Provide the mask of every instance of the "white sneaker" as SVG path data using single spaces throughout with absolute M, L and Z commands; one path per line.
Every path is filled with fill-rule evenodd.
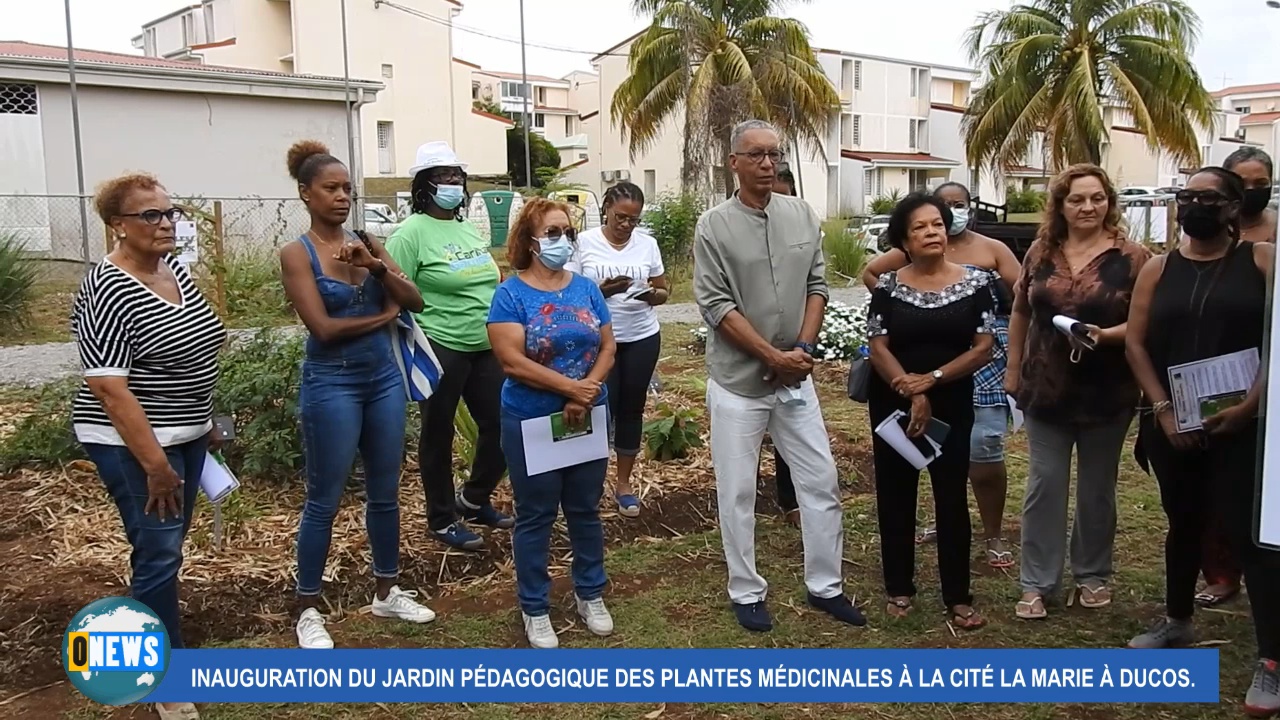
M 575 596 L 578 613 L 592 633 L 599 636 L 608 636 L 613 632 L 614 626 L 612 618 L 601 598 L 590 600 L 583 600 Z
M 522 613 L 526 635 L 532 647 L 540 649 L 553 649 L 558 648 L 558 638 L 548 615 L 531 616 Z
M 334 642 L 325 628 L 326 620 L 315 608 L 308 608 L 300 616 L 296 626 L 296 632 L 301 649 L 330 649 L 334 648 Z
M 436 616 L 433 610 L 413 600 L 417 595 L 417 591 L 403 591 L 397 586 L 393 586 L 388 593 L 385 600 L 379 600 L 375 594 L 372 605 L 372 614 L 377 617 L 398 619 L 413 623 L 424 624 L 433 621 Z

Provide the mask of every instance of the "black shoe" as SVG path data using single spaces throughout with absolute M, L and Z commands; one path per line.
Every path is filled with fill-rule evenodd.
M 767 632 L 772 630 L 772 620 L 765 603 L 761 601 L 756 603 L 746 604 L 734 604 L 734 613 L 739 624 L 747 630 L 755 632 Z
M 455 522 L 443 530 L 435 530 L 430 534 L 437 540 L 456 549 L 468 551 L 475 551 L 482 550 L 485 546 L 484 540 L 469 529 L 462 522 Z
M 864 616 L 845 595 L 841 594 L 830 598 L 820 598 L 808 592 L 807 601 L 813 607 L 827 613 L 839 621 L 855 626 L 861 627 L 866 625 L 866 620 Z

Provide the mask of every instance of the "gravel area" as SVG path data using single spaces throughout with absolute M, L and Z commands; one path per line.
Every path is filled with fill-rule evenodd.
M 0 385 L 39 386 L 75 374 L 79 368 L 76 346 L 72 343 L 51 343 L 47 344 L 0 348 Z M 664 305 L 658 308 L 659 320 L 664 323 L 697 323 L 701 321 L 696 305 L 689 303 Z M 834 300 L 848 304 L 861 304 L 868 294 L 861 286 L 854 287 L 832 288 L 831 294 Z M 233 335 L 247 336 L 253 331 L 236 331 Z

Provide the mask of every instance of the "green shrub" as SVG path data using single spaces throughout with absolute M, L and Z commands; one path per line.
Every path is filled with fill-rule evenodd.
M 649 209 L 645 212 L 643 221 L 656 240 L 663 257 L 664 263 L 674 265 L 691 263 L 694 234 L 698 219 L 704 209 L 703 202 L 694 195 L 686 194 L 663 193 L 649 205 Z
M 872 215 L 890 214 L 903 196 L 900 190 L 895 189 L 887 196 L 880 196 L 872 200 L 869 210 Z
M 865 233 L 861 231 L 848 232 L 842 229 L 836 233 L 827 228 L 829 221 L 824 226 L 824 249 L 828 269 L 848 278 L 859 281 L 868 263 L 868 240 Z
M 34 288 L 38 277 L 37 265 L 27 256 L 23 241 L 15 233 L 2 233 L 0 237 L 0 328 L 9 329 L 24 327 L 29 320 Z
M 261 251 L 229 251 L 224 255 L 225 283 L 228 316 L 227 323 L 234 327 L 274 327 L 296 323 L 294 313 L 285 295 L 281 278 L 279 262 L 274 254 Z
M 700 413 L 692 408 L 676 410 L 666 403 L 659 403 L 655 417 L 644 424 L 644 428 L 648 457 L 654 460 L 664 462 L 687 457 L 689 450 L 703 445 L 697 419 Z
M 61 465 L 85 457 L 82 447 L 75 438 L 71 420 L 71 404 L 80 384 L 79 378 L 73 378 L 47 385 L 41 389 L 34 410 L 20 420 L 12 433 L 0 441 L 0 472 L 7 472 L 21 466 L 45 467 Z
M 1011 190 L 1006 193 L 1006 211 L 1010 213 L 1038 213 L 1044 210 L 1047 198 L 1047 194 L 1043 191 L 1033 189 L 1021 190 Z
M 214 396 L 215 414 L 233 416 L 238 437 L 224 449 L 226 457 L 239 474 L 265 479 L 289 479 L 298 473 L 303 463 L 297 403 L 301 380 L 304 335 L 262 329 L 251 338 L 224 351 L 220 364 L 220 377 Z

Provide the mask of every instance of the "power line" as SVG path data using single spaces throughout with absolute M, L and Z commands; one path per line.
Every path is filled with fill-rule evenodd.
M 384 5 L 419 18 L 466 33 L 499 41 L 518 45 L 522 42 L 518 39 L 493 34 L 485 31 L 446 21 L 422 11 L 400 5 L 389 0 L 376 0 L 378 5 Z M 556 52 L 583 55 L 591 57 L 630 57 L 627 53 L 604 52 L 604 53 L 526 42 L 525 46 Z

